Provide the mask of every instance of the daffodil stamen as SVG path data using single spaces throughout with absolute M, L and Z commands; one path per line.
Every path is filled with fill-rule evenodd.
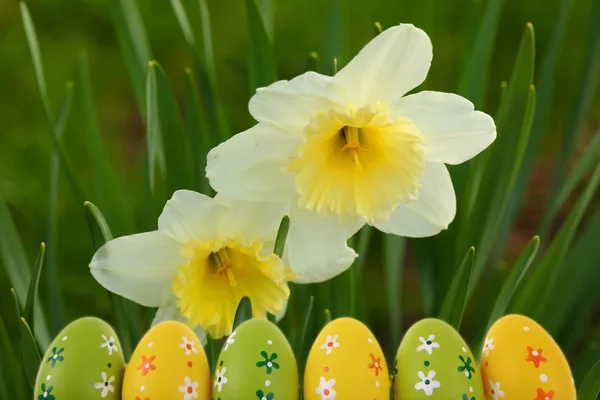
M 210 254 L 210 259 L 212 263 L 213 274 L 219 276 L 226 276 L 230 286 L 236 286 L 237 284 L 234 273 L 233 274 L 232 262 L 227 248 L 225 247 L 214 252 Z
M 342 149 L 344 151 L 349 150 L 351 154 L 352 160 L 355 166 L 358 170 L 362 170 L 359 157 L 359 152 L 367 149 L 361 148 L 359 137 L 359 128 L 348 126 L 344 126 L 340 131 L 341 134 L 346 142 Z

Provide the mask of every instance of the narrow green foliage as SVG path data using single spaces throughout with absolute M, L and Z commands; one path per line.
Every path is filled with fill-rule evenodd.
M 139 111 L 143 118 L 145 114 L 145 94 L 144 90 L 145 84 L 147 65 L 151 61 L 152 57 L 150 46 L 142 19 L 138 8 L 134 0 L 111 0 L 111 10 L 118 41 L 133 88 L 135 97 Z
M 308 60 L 307 58 L 305 69 L 306 71 L 310 71 L 321 72 L 321 62 L 320 57 L 318 53 L 313 51 L 313 52 L 309 53 Z
M 321 53 L 323 57 L 324 64 L 328 66 L 333 62 L 333 69 L 327 69 L 324 71 L 326 74 L 337 73 L 338 69 L 338 61 L 340 69 L 350 60 L 349 46 L 350 28 L 350 9 L 349 0 L 327 0 L 329 10 L 328 10 L 325 39 L 323 41 L 324 48 Z
M 499 21 L 501 16 L 502 0 L 489 0 L 488 4 L 477 33 L 475 36 L 476 41 L 468 60 L 466 67 L 463 68 L 463 73 L 460 81 L 458 93 L 472 101 L 478 108 L 482 106 L 485 90 L 487 86 L 492 55 L 497 34 Z
M 485 332 L 487 332 L 494 322 L 506 314 L 507 309 L 514 295 L 517 291 L 523 279 L 536 258 L 540 244 L 540 238 L 536 235 L 521 253 L 511 270 L 510 274 L 504 283 L 500 292 L 497 297 L 486 327 Z
M 467 252 L 460 265 L 454 278 L 447 294 L 438 318 L 447 322 L 458 331 L 460 327 L 463 315 L 467 302 L 467 291 L 471 276 L 475 252 L 475 248 L 471 247 Z
M 585 190 L 579 198 L 559 232 L 556 236 L 541 262 L 516 299 L 514 304 L 513 311 L 528 315 L 543 324 L 546 318 L 553 314 L 553 310 L 547 307 L 561 271 L 565 267 L 564 262 L 567 253 L 579 224 L 587 207 L 594 196 L 600 182 L 600 164 L 598 164 Z
M 164 153 L 166 164 L 166 175 L 168 192 L 172 193 L 180 189 L 186 189 L 192 187 L 191 166 L 188 137 L 184 129 L 182 118 L 176 98 L 172 91 L 168 80 L 162 67 L 155 61 L 151 69 L 156 70 L 156 93 L 157 101 L 153 103 L 156 109 L 150 109 L 148 115 L 158 115 L 159 121 L 158 126 L 159 132 L 157 145 L 159 149 L 164 149 Z
M 192 72 L 190 68 L 186 68 L 185 72 L 184 93 L 184 116 L 185 122 L 189 136 L 189 148 L 192 165 L 192 172 L 193 186 L 197 191 L 209 195 L 213 194 L 207 178 L 205 174 L 206 164 L 206 157 L 211 145 L 210 133 L 207 121 L 207 117 L 201 104 L 198 95 Z
M 279 226 L 274 247 L 273 253 L 282 258 L 285 247 L 285 245 L 290 225 L 290 220 L 287 215 L 282 218 Z
M 46 248 L 45 243 L 41 242 L 40 249 L 37 258 L 34 264 L 31 276 L 24 309 L 23 312 L 23 318 L 28 321 L 31 321 L 29 325 L 32 332 L 35 332 L 34 323 L 35 322 L 34 317 L 35 306 L 37 302 L 37 296 L 40 278 L 43 265 Z
M 600 394 L 600 361 L 598 361 L 588 373 L 584 380 L 579 387 L 577 391 L 577 399 L 588 399 L 593 400 L 597 399 Z
M 57 252 L 58 248 L 58 209 L 60 174 L 60 157 L 56 149 L 53 149 L 50 164 L 50 183 L 48 203 L 48 223 L 47 228 L 48 244 L 46 260 L 46 276 L 45 283 L 48 294 L 46 300 L 51 317 L 50 319 L 51 329 L 52 333 L 56 333 L 64 326 L 65 316 L 64 306 L 57 262 L 58 256 Z M 71 112 L 73 96 L 73 84 L 70 80 L 66 85 L 66 92 L 60 110 L 56 128 L 58 139 L 61 141 Z
M 389 318 L 388 322 L 390 331 L 391 348 L 391 352 L 395 350 L 399 344 L 402 330 L 402 306 L 401 302 L 404 261 L 406 242 L 405 238 L 389 234 L 383 235 L 384 272 L 387 303 L 387 314 Z
M 75 196 L 76 200 L 82 202 L 85 197 L 85 189 L 77 175 L 71 161 L 68 157 L 66 152 L 59 138 L 55 118 L 48 98 L 40 50 L 34 25 L 27 6 L 23 1 L 20 5 L 23 23 L 35 71 L 38 88 L 48 127 L 48 132 L 50 133 L 50 137 L 57 152 L 60 157 L 66 175 Z
M 21 317 L 20 319 L 21 327 L 20 325 L 22 352 L 22 360 L 28 381 L 33 385 L 36 378 L 42 355 L 30 327 L 25 318 Z
M 299 362 L 299 371 L 302 376 L 306 362 L 306 359 L 309 353 L 312 342 L 311 337 L 309 337 L 309 328 L 311 325 L 311 321 L 313 317 L 314 305 L 314 296 L 310 296 L 304 319 L 300 336 L 298 338 L 298 342 L 295 353 Z
M 324 314 L 324 325 L 327 325 L 330 321 L 331 323 L 332 317 L 331 313 L 329 309 L 325 309 Z
M 490 150 L 473 212 L 469 216 L 469 221 L 486 221 L 482 224 L 466 223 L 463 228 L 460 244 L 464 245 L 479 238 L 478 254 L 476 258 L 468 296 L 470 296 L 492 254 L 501 224 L 510 200 L 511 193 L 526 149 L 535 110 L 535 90 L 532 84 L 534 70 L 535 50 L 533 25 L 527 24 L 519 49 L 510 82 L 502 99 L 496 120 L 498 137 Z
M 596 1 L 592 4 L 591 22 L 588 37 L 584 70 L 580 77 L 577 93 L 579 94 L 573 111 L 570 115 L 570 120 L 563 134 L 563 140 L 556 172 L 554 176 L 554 181 L 548 199 L 549 203 L 557 195 L 562 185 L 567 171 L 568 165 L 573 153 L 578 135 L 577 133 L 583 124 L 589 112 L 593 102 L 598 80 L 598 72 L 600 65 L 600 2 Z
M 272 40 L 268 35 L 255 0 L 245 0 L 248 28 L 248 59 L 249 73 L 250 93 L 254 93 L 257 88 L 266 86 L 276 81 L 277 77 L 277 72 Z
M 576 162 L 575 166 L 561 185 L 559 192 L 554 198 L 550 200 L 549 207 L 545 214 L 540 231 L 544 234 L 549 231 L 553 219 L 560 208 L 564 205 L 566 201 L 580 183 L 584 177 L 592 168 L 594 164 L 598 162 L 600 154 L 600 130 L 598 130 L 586 148 L 584 154 Z
M 9 399 L 12 397 L 19 399 L 25 398 L 23 377 L 21 368 L 17 367 L 20 363 L 15 352 L 15 348 L 11 341 L 4 320 L 0 314 L 0 354 L 3 354 L 0 358 L 0 366 L 3 372 L 0 376 L 0 384 L 4 384 L 0 388 L 0 396 L 4 399 Z M 6 294 L 2 296 L 9 296 Z
M 120 339 L 125 357 L 129 356 L 137 339 L 141 338 L 142 330 L 139 321 L 139 307 L 133 303 L 107 290 L 109 296 L 116 324 L 115 327 Z M 84 207 L 93 244 L 96 251 L 113 238 L 111 231 L 102 213 L 95 205 L 90 202 L 85 202 Z
M 18 295 L 19 304 L 24 306 L 26 302 L 27 290 L 31 278 L 30 267 L 14 223 L 11 217 L 7 206 L 0 197 L 0 258 L 7 274 L 11 286 L 15 288 Z M 45 317 L 41 311 L 41 307 L 37 303 L 35 313 L 36 336 L 42 348 L 45 348 L 50 342 L 50 337 L 46 323 Z M 20 316 L 20 307 L 19 309 L 19 318 Z
M 145 145 L 146 162 L 145 166 L 146 170 L 146 222 L 147 228 L 151 228 L 156 220 L 153 207 L 153 199 L 155 191 L 156 181 L 156 168 L 159 150 L 161 144 L 160 131 L 160 122 L 158 110 L 158 95 L 156 65 L 156 61 L 150 61 L 148 67 L 146 85 L 146 147 Z
M 102 139 L 94 97 L 89 62 L 86 53 L 82 52 L 79 57 L 78 76 L 78 86 L 84 122 L 85 138 L 89 147 L 94 174 L 94 197 L 96 202 L 105 212 L 112 225 L 115 232 L 119 235 L 132 232 L 133 226 L 132 210 L 128 198 L 118 183 L 116 170 L 111 162 L 108 150 Z
M 241 324 L 246 321 L 252 319 L 253 314 L 251 301 L 249 297 L 244 296 L 241 300 L 236 311 L 233 327 L 234 331 Z
M 183 34 L 186 42 L 191 50 L 197 51 L 197 48 L 195 36 L 185 9 L 181 1 L 182 0 L 171 0 L 171 5 Z

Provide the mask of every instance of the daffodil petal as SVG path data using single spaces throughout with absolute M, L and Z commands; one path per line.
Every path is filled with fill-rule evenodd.
M 389 220 L 375 225 L 378 229 L 384 232 L 409 237 L 425 237 L 432 236 L 447 228 L 454 218 L 456 211 L 456 199 L 451 179 L 446 166 L 442 163 L 427 163 L 424 176 L 420 182 L 422 186 L 419 192 L 417 200 L 402 205 L 393 212 Z
M 426 78 L 432 59 L 432 44 L 426 33 L 410 24 L 402 24 L 386 30 L 369 42 L 334 78 L 334 82 L 348 89 L 349 101 L 358 106 L 362 106 L 366 104 L 374 104 L 378 101 L 382 101 L 392 105 L 406 93 L 421 84 Z
M 249 242 L 258 237 L 264 242 L 271 242 L 275 240 L 278 229 L 282 219 L 289 211 L 289 202 L 264 202 L 242 201 L 218 193 L 215 197 L 215 200 L 223 204 L 228 208 L 228 212 L 224 216 L 220 223 L 220 235 L 224 237 L 237 237 L 245 240 Z M 272 254 L 272 246 L 267 249 Z
M 291 155 L 295 154 L 296 148 L 301 140 L 300 136 L 295 136 L 270 124 L 260 123 L 249 129 L 240 133 L 210 151 L 208 155 L 206 173 L 212 187 L 218 192 L 233 198 L 252 201 L 265 201 L 269 202 L 288 201 L 295 190 L 292 178 L 285 168 Z
M 278 81 L 265 88 L 259 88 L 254 96 L 250 99 L 249 106 L 250 113 L 257 121 L 273 123 L 296 132 L 300 134 L 307 123 L 314 116 L 315 111 L 328 109 L 334 104 L 344 101 L 343 89 L 336 85 L 331 77 L 319 74 L 311 71 L 303 74 L 289 81 Z
M 191 240 L 209 241 L 213 240 L 218 231 L 218 225 L 226 210 L 220 203 L 205 195 L 189 190 L 177 190 L 166 204 L 158 220 L 158 227 L 160 232 L 169 235 L 180 243 L 185 243 Z
M 176 304 L 177 299 L 175 296 L 171 295 L 166 303 L 159 307 L 151 324 L 152 327 L 159 323 L 172 320 L 178 321 L 189 325 L 185 317 L 182 316 Z M 203 347 L 207 344 L 206 332 L 201 327 L 198 326 L 194 327 L 190 327 L 194 332 L 200 341 Z
M 494 121 L 488 114 L 474 110 L 473 104 L 468 100 L 456 94 L 428 91 L 407 96 L 399 100 L 393 108 L 392 113 L 395 118 L 402 117 L 408 118 L 419 130 L 425 139 L 424 151 L 426 162 L 443 162 L 447 164 L 459 164 L 472 158 L 490 145 L 496 139 L 496 129 Z
M 159 307 L 171 291 L 171 281 L 178 267 L 184 260 L 179 253 L 179 243 L 167 235 L 155 231 L 122 237 L 109 241 L 96 252 L 90 264 L 91 273 L 102 286 L 114 293 L 148 307 Z
M 295 282 L 300 283 L 308 283 L 321 282 L 332 278 L 345 271 L 352 263 L 357 256 L 356 252 L 351 248 L 347 246 L 347 241 L 365 222 L 358 222 L 342 225 L 337 216 L 330 216 L 324 217 L 309 211 L 294 209 L 290 216 L 290 226 L 284 254 L 284 259 L 297 275 Z

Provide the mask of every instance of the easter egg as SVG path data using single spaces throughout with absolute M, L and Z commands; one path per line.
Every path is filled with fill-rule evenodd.
M 450 325 L 440 319 L 424 319 L 413 325 L 406 333 L 397 352 L 394 371 L 392 376 L 394 391 L 397 398 L 406 400 L 433 399 L 484 400 L 483 393 L 482 378 L 474 356 L 460 334 Z
M 170 400 L 174 399 L 191 400 L 208 400 L 211 394 L 209 365 L 201 343 L 193 331 L 185 324 L 175 321 L 165 321 L 156 325 L 147 332 L 137 346 L 126 368 L 123 384 L 123 400 Z
M 531 319 L 520 315 L 508 315 L 495 322 L 487 333 L 483 347 L 480 363 L 486 397 L 487 400 L 514 399 L 525 399 L 544 400 L 549 399 L 576 400 L 576 392 L 568 363 L 560 348 L 552 338 L 541 326 Z
M 297 364 L 292 350 L 286 338 L 276 325 L 265 319 L 255 318 L 242 323 L 225 342 L 217 363 L 213 384 L 213 400 L 229 400 L 246 399 L 269 400 L 273 399 L 296 400 L 299 395 L 299 388 Z
M 319 334 L 310 351 L 307 361 L 304 377 L 304 400 L 311 400 L 356 399 L 381 400 L 389 400 L 390 384 L 387 365 L 382 350 L 374 336 L 364 324 L 352 318 L 341 318 L 332 321 L 325 326 Z
M 97 318 L 87 317 L 76 320 L 66 326 L 52 342 L 43 357 L 35 383 L 34 399 L 52 400 L 71 399 L 98 399 L 121 400 L 121 387 L 125 366 L 121 346 L 113 329 L 105 322 Z

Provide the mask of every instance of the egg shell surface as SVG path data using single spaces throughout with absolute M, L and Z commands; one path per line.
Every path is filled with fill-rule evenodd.
M 508 315 L 495 322 L 487 333 L 480 362 L 485 392 L 488 400 L 532 399 L 537 400 L 576 400 L 576 392 L 568 363 L 560 348 L 553 339 L 538 323 L 527 317 L 519 315 Z
M 365 325 L 353 318 L 339 318 L 328 323 L 322 330 L 315 341 L 308 356 L 303 383 L 305 400 L 363 399 L 372 400 L 389 400 L 390 385 L 388 369 L 383 352 L 375 337 Z
M 123 385 L 123 400 L 209 400 L 211 395 L 211 382 L 208 362 L 201 343 L 193 331 L 185 324 L 175 321 L 165 321 L 156 325 L 147 332 L 137 346 L 126 369 Z
M 393 385 L 396 398 L 409 400 L 434 399 L 484 400 L 483 392 L 482 377 L 475 358 L 465 341 L 455 329 L 444 321 L 437 319 L 424 319 L 414 324 L 405 334 L 397 353 L 393 375 Z
M 299 382 L 297 364 L 292 349 L 284 335 L 275 324 L 261 318 L 254 318 L 241 324 L 225 342 L 217 363 L 213 384 L 213 400 L 257 399 L 278 400 L 296 400 L 299 396 Z
M 86 317 L 74 321 L 65 327 L 52 342 L 43 357 L 41 363 L 35 383 L 34 400 L 95 399 L 121 400 L 121 387 L 125 366 L 121 346 L 116 334 L 112 328 L 105 322 L 95 317 Z

